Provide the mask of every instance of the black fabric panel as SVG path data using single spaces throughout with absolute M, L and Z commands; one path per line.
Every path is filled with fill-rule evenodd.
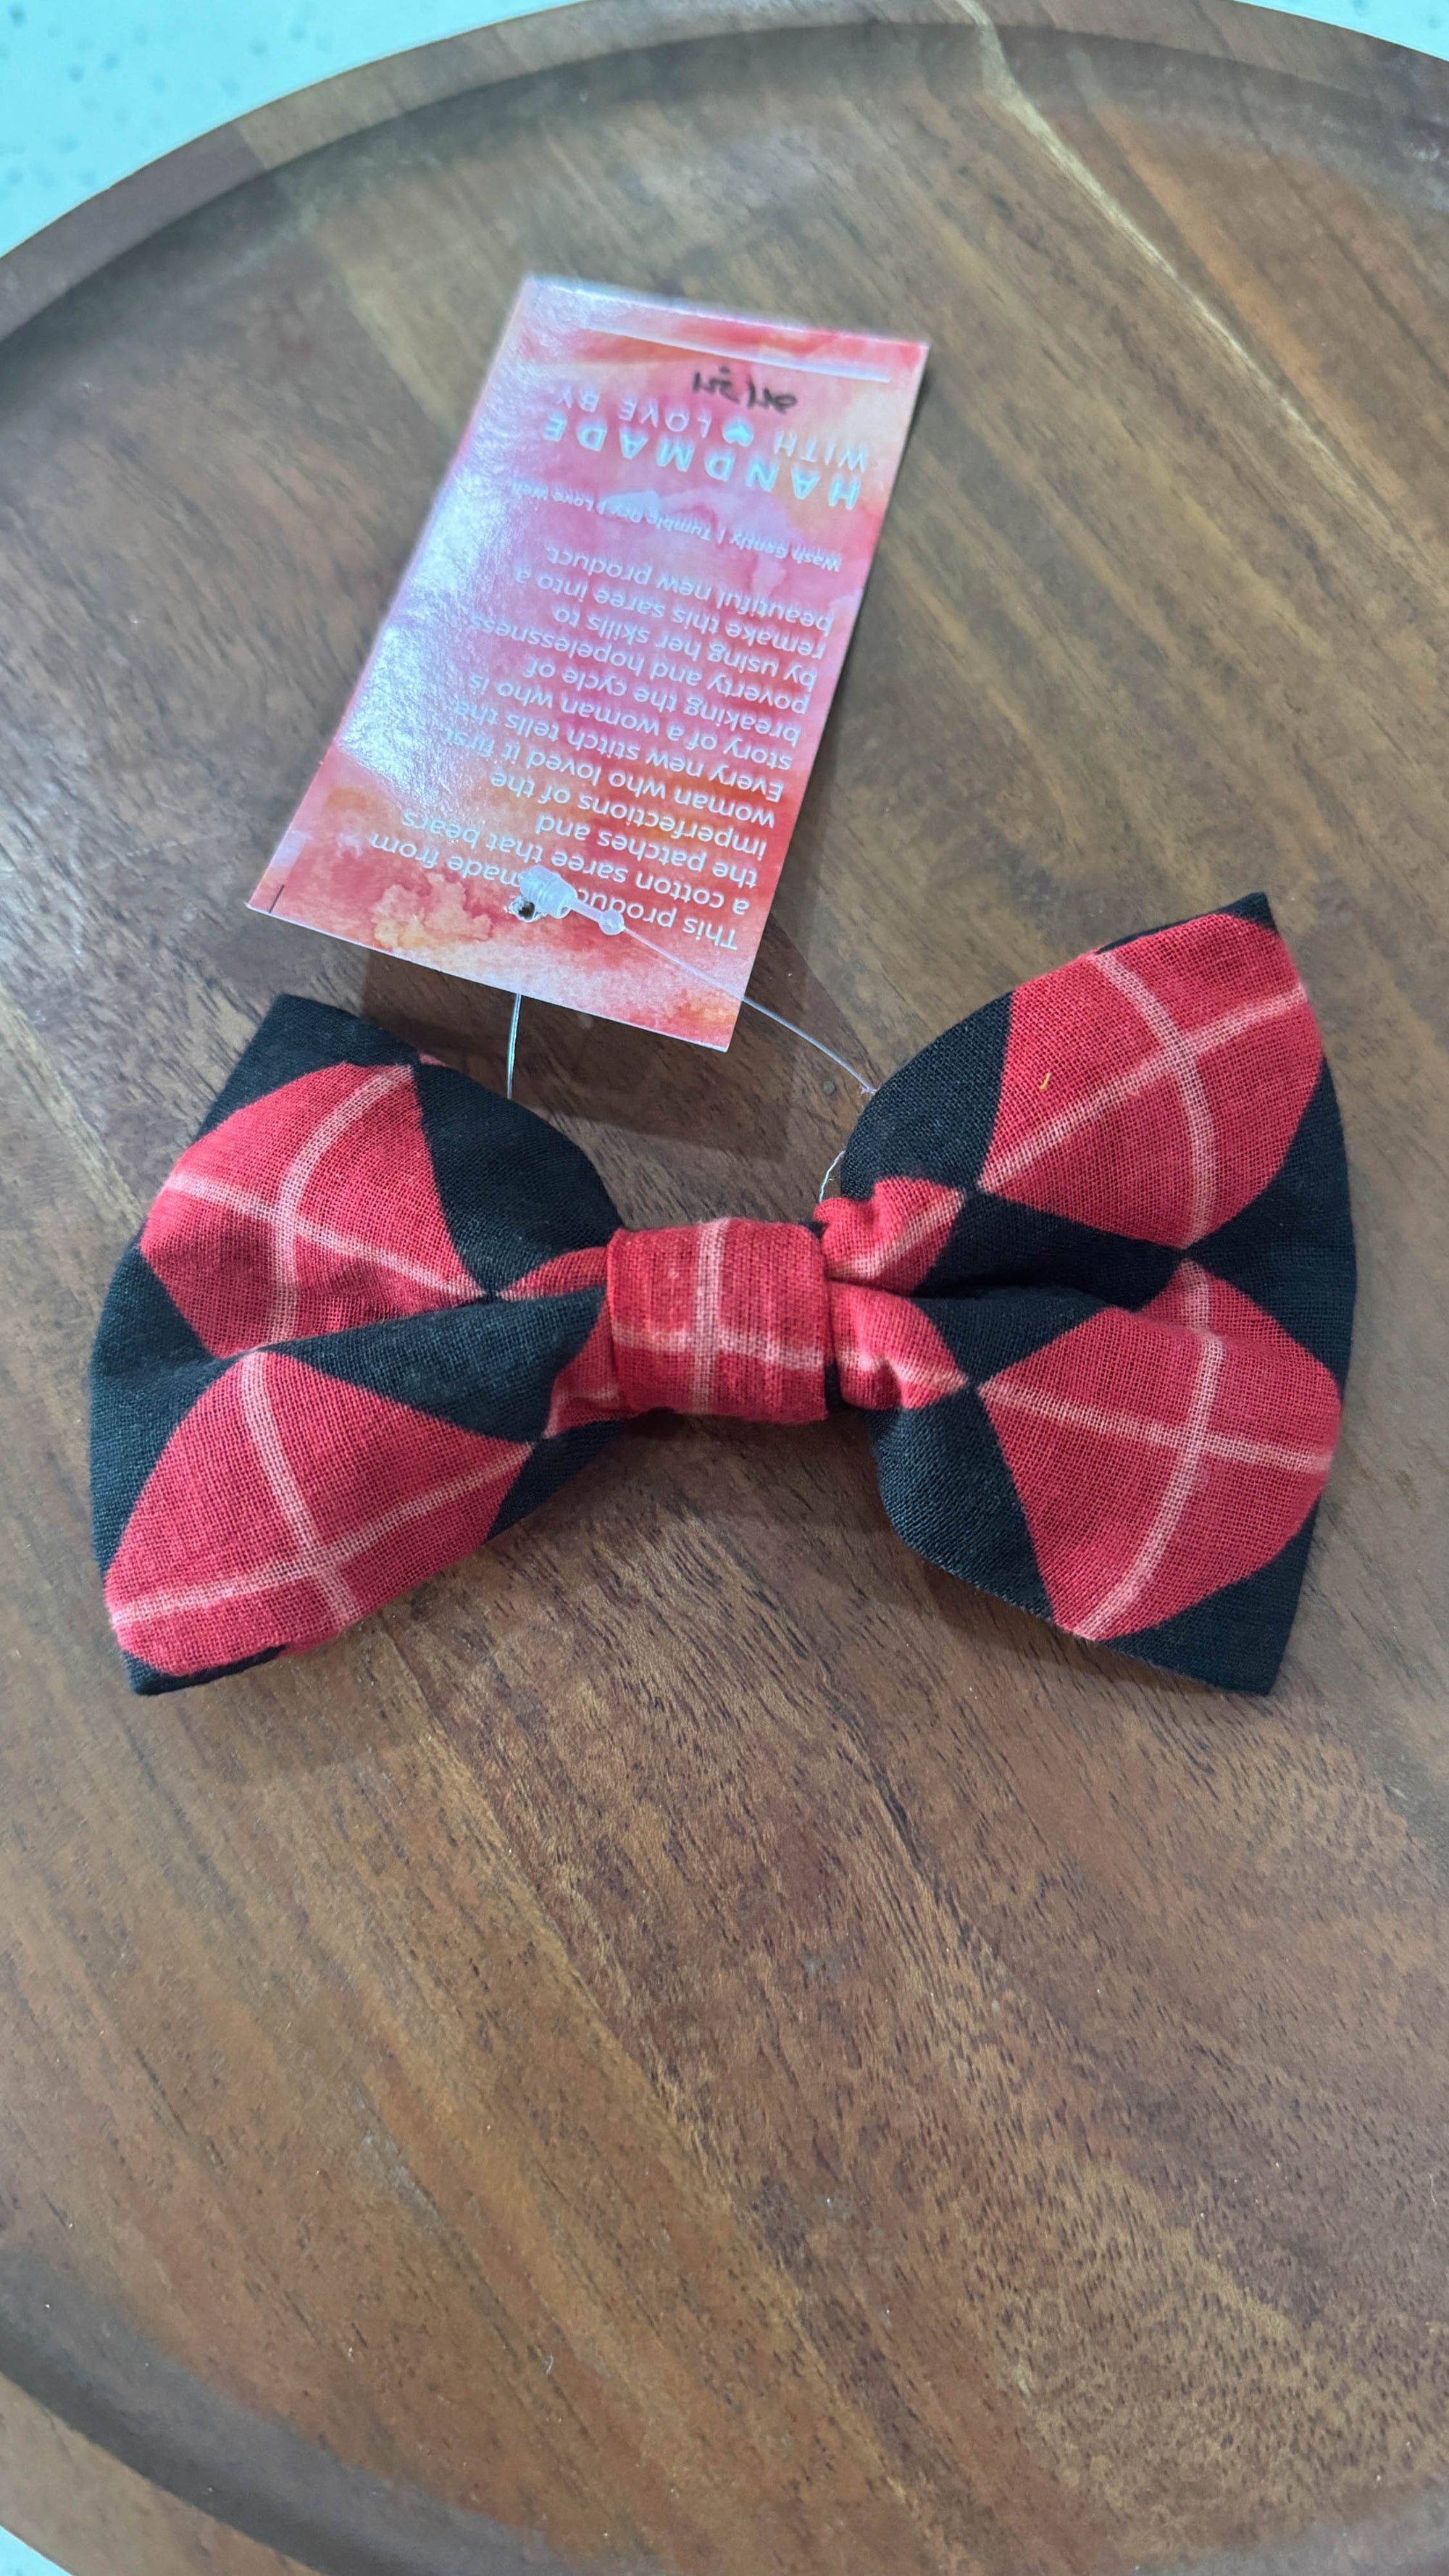
M 1277 1676 L 1294 1618 L 1316 1516 L 1316 1505 L 1295 1535 L 1267 1565 L 1158 1625 L 1101 1641 L 1117 1651 L 1137 1656 L 1150 1664 L 1204 1681 L 1212 1686 L 1259 1694 L 1269 1692 Z
M 366 1068 L 417 1062 L 416 1051 L 372 1022 L 332 1006 L 298 996 L 281 995 L 272 1004 L 201 1124 L 197 1136 L 209 1133 L 231 1115 L 300 1076 L 340 1063 Z
M 394 1064 L 413 1065 L 422 1121 L 446 1216 L 459 1255 L 485 1291 L 503 1287 L 558 1252 L 604 1244 L 620 1224 L 617 1212 L 586 1154 L 547 1122 L 453 1069 L 423 1062 L 416 1050 L 364 1018 L 318 1002 L 284 994 L 274 1002 L 197 1132 L 205 1135 L 234 1113 L 303 1075 L 340 1063 L 367 1069 Z
M 488 1300 L 275 1346 L 308 1367 L 476 1433 L 528 1443 L 543 1437 L 555 1377 L 585 1344 L 602 1305 L 602 1290 L 584 1290 L 571 1295 L 509 1302 Z
M 108 1571 L 140 1493 L 173 1432 L 198 1399 L 234 1362 L 212 1357 L 133 1243 L 121 1257 L 106 1299 L 90 1362 L 90 1442 L 93 1545 L 103 1575 Z
M 536 1445 L 510 1488 L 488 1536 L 495 1537 L 540 1506 L 595 1458 L 624 1426 L 617 1421 L 591 1425 L 581 1425 Z
M 122 1650 L 122 1658 L 130 1688 L 138 1695 L 158 1695 L 197 1686 L 250 1670 L 276 1659 L 286 1650 L 281 1647 L 270 1647 L 255 1655 L 224 1665 L 181 1675 L 160 1672 Z
M 1177 1250 L 1111 1233 L 977 1190 L 970 1193 L 945 1250 L 916 1293 L 926 1297 L 942 1290 L 1047 1282 L 1134 1310 L 1148 1303 L 1167 1284 L 1181 1257 Z
M 995 1288 L 949 1296 L 923 1296 L 911 1299 L 930 1320 L 970 1383 L 977 1386 L 1100 1313 L 1104 1300 L 1066 1289 L 1043 1285 L 1038 1287 Z M 947 1397 L 934 1406 L 907 1410 L 902 1417 L 907 1423 L 923 1423 L 929 1414 L 956 1400 Z
M 1256 891 L 1216 909 L 1231 917 L 1238 917 L 1256 923 L 1276 933 L 1277 925 L 1266 892 Z
M 1331 1371 L 1342 1390 L 1349 1362 L 1356 1284 L 1356 1265 L 1344 1144 L 1333 1081 L 1325 1062 L 1279 1173 L 1246 1209 L 1192 1249 L 1189 1256 L 1248 1295 Z
M 999 1095 L 1009 1021 L 1009 995 L 984 1006 L 930 1044 L 887 1080 L 862 1112 L 843 1156 L 839 1187 L 844 1196 L 867 1199 L 876 1181 L 884 1177 L 923 1177 L 963 1189 L 974 1188 L 989 1148 Z
M 458 1255 L 486 1293 L 502 1289 L 560 1252 L 604 1245 L 620 1225 L 618 1214 L 593 1164 L 577 1145 L 534 1113 L 448 1068 L 421 1064 L 415 1077 L 423 1127 L 448 1227 Z
M 986 1411 L 975 1391 L 968 1390 L 920 1409 L 867 1416 L 883 1505 L 899 1538 L 938 1567 L 1039 1616 L 1050 1618 L 1050 1608 L 1016 1490 Z

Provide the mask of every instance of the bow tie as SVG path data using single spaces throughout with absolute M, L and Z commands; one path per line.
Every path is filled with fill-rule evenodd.
M 865 1412 L 885 1509 L 899 1537 L 937 1565 L 1070 1631 L 1219 1685 L 1266 1690 L 1278 1669 L 1337 1432 L 1355 1287 L 1340 1119 L 1311 1008 L 1262 896 L 1235 906 L 1086 955 L 976 1012 L 909 1061 L 867 1104 L 843 1157 L 840 1192 L 800 1225 L 735 1219 L 630 1233 L 583 1152 L 547 1123 L 359 1018 L 295 997 L 276 1001 L 118 1266 L 91 1366 L 94 1519 L 110 1614 L 137 1690 L 172 1689 L 323 1641 L 512 1524 L 583 1467 L 623 1419 L 657 1408 L 802 1425 L 841 1405 Z

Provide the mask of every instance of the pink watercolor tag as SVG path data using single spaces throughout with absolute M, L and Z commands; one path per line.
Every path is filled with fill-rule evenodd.
M 925 345 L 737 318 L 553 279 L 525 280 L 474 413 L 335 737 L 254 896 L 252 908 L 467 978 L 717 1048 L 728 1046 L 857 612 L 922 376 Z

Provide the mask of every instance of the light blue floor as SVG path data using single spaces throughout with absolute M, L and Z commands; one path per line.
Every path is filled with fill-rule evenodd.
M 0 254 L 100 189 L 238 114 L 376 58 L 529 13 L 539 0 L 0 0 Z
M 43 2558 L 20 2541 L 0 2531 L 0 2576 L 63 2576 L 63 2571 L 58 2570 L 51 2561 Z
M 390 53 L 530 12 L 534 0 L 324 0 L 0 0 L 0 254 L 100 189 L 232 117 L 333 74 Z M 1288 9 L 1442 56 L 1449 56 L 1449 0 L 1343 0 L 1315 9 L 1280 0 Z

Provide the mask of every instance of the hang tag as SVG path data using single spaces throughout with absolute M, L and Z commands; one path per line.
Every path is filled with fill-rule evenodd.
M 251 908 L 464 977 L 718 1049 L 728 1045 L 848 644 L 919 387 L 926 346 L 722 315 L 559 280 L 525 281 L 474 413 L 334 740 L 254 896 Z

